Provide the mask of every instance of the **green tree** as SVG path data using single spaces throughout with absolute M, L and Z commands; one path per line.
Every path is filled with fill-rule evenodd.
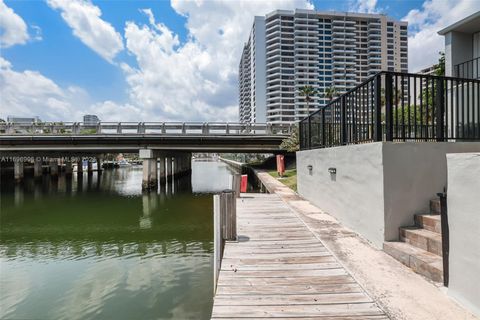
M 289 152 L 294 152 L 299 150 L 299 138 L 298 125 L 292 129 L 292 132 L 290 136 L 282 141 L 280 148 Z
M 304 86 L 299 89 L 300 95 L 300 96 L 304 97 L 306 102 L 307 108 L 307 115 L 310 115 L 309 108 L 309 104 L 313 99 L 311 98 L 317 94 L 317 90 L 316 90 L 311 86 L 307 85 L 305 86 Z
M 338 93 L 337 89 L 333 86 L 326 88 L 321 97 L 328 98 L 330 102 L 331 101 L 337 96 L 338 96 L 339 92 Z
M 440 57 L 439 58 L 438 63 L 435 67 L 435 75 L 440 76 L 445 76 L 445 53 L 443 52 L 439 52 Z

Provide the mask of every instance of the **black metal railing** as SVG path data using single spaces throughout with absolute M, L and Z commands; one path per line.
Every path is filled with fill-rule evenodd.
M 300 149 L 309 149 L 379 141 L 473 141 L 480 140 L 480 80 L 383 71 L 379 73 L 322 107 L 300 122 Z
M 443 272 L 443 276 L 444 286 L 448 288 L 449 282 L 449 247 L 450 249 L 449 242 L 449 231 L 447 203 L 447 194 L 444 192 L 436 194 L 440 197 L 440 213 L 441 223 L 442 245 L 442 252 Z
M 454 74 L 456 77 L 472 79 L 480 79 L 480 57 L 475 58 L 456 65 L 454 67 Z

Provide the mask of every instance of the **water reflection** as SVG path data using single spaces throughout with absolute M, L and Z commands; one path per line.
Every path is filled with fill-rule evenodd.
M 194 163 L 192 176 L 168 182 L 159 186 L 158 192 L 141 193 L 142 167 L 107 170 L 100 174 L 52 178 L 46 175 L 40 180 L 26 179 L 21 185 L 2 178 L 0 200 L 0 318 L 43 319 L 155 319 L 159 318 L 204 319 L 209 318 L 212 300 L 212 195 L 203 193 L 229 188 L 229 171 L 222 163 Z

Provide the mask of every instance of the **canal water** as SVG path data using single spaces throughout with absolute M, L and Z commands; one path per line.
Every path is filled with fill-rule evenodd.
M 60 176 L 56 181 L 45 175 L 40 182 L 27 178 L 21 186 L 2 176 L 0 194 L 0 319 L 209 319 L 213 298 L 213 193 L 230 187 L 231 171 L 221 162 L 193 162 L 192 175 L 160 186 L 159 192 L 141 193 L 142 167 L 130 167 L 106 170 L 99 176 L 95 173 L 89 177 L 86 173 L 80 178 L 75 175 L 70 179 Z

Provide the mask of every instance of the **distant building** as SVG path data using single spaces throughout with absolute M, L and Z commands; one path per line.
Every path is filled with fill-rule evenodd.
M 282 123 L 291 123 L 304 118 L 307 114 L 329 103 L 330 98 L 324 95 L 330 88 L 335 88 L 338 94 L 342 94 L 382 70 L 401 72 L 408 72 L 408 41 L 407 22 L 395 20 L 385 15 L 373 14 L 330 12 L 298 9 L 294 11 L 277 10 L 266 15 L 255 17 L 251 32 L 242 52 L 239 67 L 239 108 L 240 122 L 245 123 L 259 122 Z M 305 86 L 311 86 L 320 93 L 313 97 L 308 107 L 303 97 L 299 95 L 299 90 Z
M 428 75 L 436 75 L 437 67 L 438 69 L 438 64 L 435 64 L 431 66 L 423 69 L 418 72 L 419 74 Z
M 97 125 L 100 121 L 100 119 L 95 115 L 84 115 L 83 120 L 84 125 L 89 126 Z
M 25 124 L 36 123 L 40 122 L 40 120 L 38 116 L 32 118 L 26 117 L 8 116 L 7 118 L 7 122 L 12 123 L 21 123 Z

